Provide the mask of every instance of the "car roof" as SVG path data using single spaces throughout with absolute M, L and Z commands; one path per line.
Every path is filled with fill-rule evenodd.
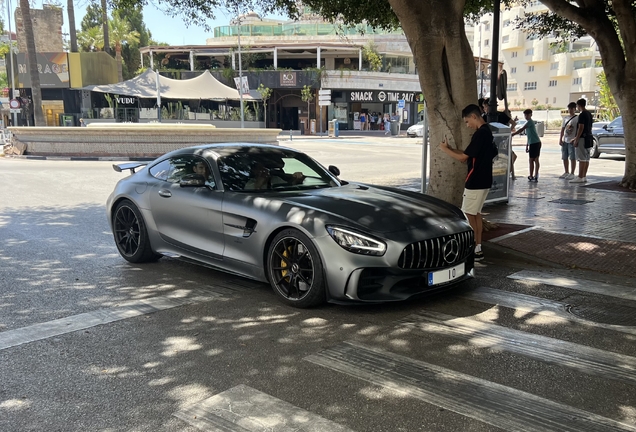
M 245 152 L 251 149 L 270 150 L 281 150 L 297 152 L 297 150 L 282 146 L 265 144 L 249 143 L 222 143 L 218 144 L 205 144 L 194 146 L 190 146 L 175 150 L 164 155 L 160 158 L 171 157 L 186 154 L 197 154 L 206 157 L 211 157 L 215 159 L 224 156 L 237 153 Z

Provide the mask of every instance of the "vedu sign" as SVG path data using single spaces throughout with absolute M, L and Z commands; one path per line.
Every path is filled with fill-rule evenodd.
M 281 72 L 280 75 L 280 85 L 283 86 L 296 86 L 297 81 L 296 76 L 296 72 L 287 71 L 285 72 Z
M 136 98 L 128 97 L 119 97 L 115 99 L 118 104 L 135 104 L 136 102 Z

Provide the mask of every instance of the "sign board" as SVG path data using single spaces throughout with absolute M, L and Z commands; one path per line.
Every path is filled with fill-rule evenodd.
M 70 88 L 69 66 L 67 53 L 63 53 L 38 53 L 36 56 L 41 88 Z M 31 88 L 31 83 L 28 65 L 25 53 L 17 53 L 18 84 L 20 88 Z
M 9 105 L 10 109 L 19 109 L 21 106 L 21 102 L 17 99 L 12 99 L 9 101 Z
M 367 102 L 371 103 L 375 102 L 386 103 L 397 103 L 401 100 L 408 102 L 414 102 L 422 94 L 418 92 L 393 92 L 381 90 L 380 91 L 376 90 L 349 90 L 344 92 L 345 102 Z
M 405 101 L 404 99 L 400 99 L 399 101 L 398 99 L 398 108 L 403 108 L 401 109 L 405 108 Z
M 318 93 L 319 93 L 319 96 L 331 96 L 331 90 L 329 89 L 320 89 Z
M 21 109 L 17 108 L 19 109 L 10 109 L 10 113 L 12 114 L 16 113 L 14 114 L 18 114 L 21 113 Z
M 319 93 L 319 101 L 331 101 L 331 95 L 320 95 Z
M 296 86 L 297 82 L 297 77 L 296 72 L 292 71 L 286 71 L 280 73 L 280 86 L 285 87 L 285 86 L 292 87 Z
M 319 100 L 318 105 L 321 106 L 330 106 L 331 104 L 331 100 Z
M 249 94 L 249 88 L 248 77 L 246 76 L 242 76 L 242 85 L 240 84 L 241 78 L 239 77 L 235 77 L 234 79 L 236 87 L 238 91 L 242 92 L 242 94 Z

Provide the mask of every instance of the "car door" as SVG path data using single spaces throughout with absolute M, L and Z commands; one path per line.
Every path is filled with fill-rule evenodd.
M 598 140 L 599 149 L 602 153 L 615 154 L 625 154 L 624 132 L 623 128 L 622 117 L 618 117 L 609 124 L 603 134 L 600 134 Z
M 199 156 L 191 155 L 171 157 L 149 168 L 149 173 L 159 180 L 152 188 L 149 201 L 154 221 L 162 239 L 184 252 L 197 254 L 208 258 L 221 259 L 224 247 L 222 208 L 223 200 L 223 194 L 216 186 L 216 182 L 207 160 Z M 207 167 L 206 185 L 195 187 L 181 187 L 180 182 L 183 177 L 195 173 L 195 166 L 202 163 Z

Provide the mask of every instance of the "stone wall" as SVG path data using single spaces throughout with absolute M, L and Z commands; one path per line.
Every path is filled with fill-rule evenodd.
M 61 8 L 49 5 L 44 5 L 42 9 L 30 9 L 31 16 L 33 24 L 33 30 L 35 41 L 36 52 L 42 53 L 47 52 L 64 52 L 62 34 L 63 16 L 63 12 Z M 16 8 L 15 16 L 17 39 L 17 44 L 19 52 L 26 53 L 26 41 L 24 32 L 22 16 L 20 8 Z
M 235 129 L 225 128 L 165 126 L 158 128 L 123 127 L 111 128 L 107 126 L 94 126 L 89 127 L 15 127 L 9 128 L 13 136 L 12 141 L 14 145 L 26 145 L 26 155 L 47 156 L 99 157 L 137 157 L 141 158 L 156 157 L 173 150 L 194 145 L 239 142 L 278 145 L 277 139 L 280 129 Z

